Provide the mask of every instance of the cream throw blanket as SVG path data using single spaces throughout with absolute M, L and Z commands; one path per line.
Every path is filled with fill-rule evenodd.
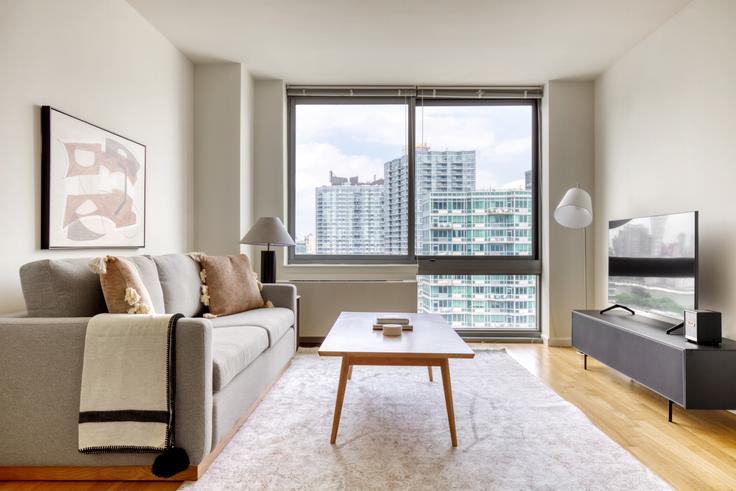
M 79 451 L 85 453 L 133 452 L 162 452 L 173 447 L 175 370 L 175 336 L 176 324 L 181 315 L 160 315 L 100 314 L 90 320 L 87 327 L 82 375 L 78 432 L 79 438 Z

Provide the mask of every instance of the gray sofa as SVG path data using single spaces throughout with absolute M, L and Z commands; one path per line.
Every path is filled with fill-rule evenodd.
M 140 466 L 136 472 L 151 464 L 155 454 L 82 454 L 77 451 L 77 425 L 82 364 L 86 326 L 90 317 L 106 310 L 98 277 L 87 269 L 88 259 L 37 260 L 21 267 L 19 274 L 28 312 L 20 316 L 0 318 L 0 463 L 0 478 L 10 478 L 11 468 L 20 466 L 89 467 Z M 201 318 L 199 265 L 185 254 L 131 257 L 151 295 L 156 312 L 182 313 L 187 317 L 178 323 L 176 352 L 176 444 L 188 452 L 192 465 L 180 478 L 192 479 L 201 474 L 233 432 L 290 361 L 295 352 L 296 288 L 287 284 L 265 284 L 262 293 L 275 306 L 212 319 Z M 123 479 L 118 471 L 109 475 L 110 479 Z M 31 472 L 25 478 L 44 478 Z M 103 472 L 94 478 L 101 479 L 108 474 Z M 57 476 L 46 473 L 45 478 Z

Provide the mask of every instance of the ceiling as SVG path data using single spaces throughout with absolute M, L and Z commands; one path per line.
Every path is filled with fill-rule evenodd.
M 128 0 L 131 5 L 195 62 L 226 61 L 244 62 L 255 77 L 284 79 L 287 83 L 326 84 L 534 84 L 557 79 L 588 79 L 593 78 L 682 8 L 689 0 L 298 0 Z

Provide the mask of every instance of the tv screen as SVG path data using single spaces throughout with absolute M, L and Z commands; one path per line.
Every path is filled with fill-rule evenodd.
M 683 320 L 683 310 L 697 308 L 697 211 L 674 214 L 609 221 L 609 256 L 608 299 L 610 303 L 623 305 L 636 311 L 674 319 Z

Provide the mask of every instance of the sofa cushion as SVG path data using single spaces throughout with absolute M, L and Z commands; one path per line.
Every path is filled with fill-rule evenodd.
M 255 360 L 263 352 L 268 348 L 268 337 L 264 329 L 252 326 L 232 326 L 212 330 L 213 364 L 213 391 L 216 392 L 227 385 L 231 380 Z
M 201 283 L 199 274 L 200 266 L 198 262 L 185 254 L 170 254 L 166 255 L 152 256 L 156 265 L 162 290 L 166 313 L 181 313 L 188 317 L 195 317 L 201 315 L 203 308 L 200 298 Z
M 226 316 L 210 319 L 214 328 L 221 328 L 231 326 L 256 326 L 265 330 L 268 334 L 269 347 L 275 345 L 294 323 L 294 313 L 290 309 L 274 307 L 275 308 L 261 308 Z M 220 329 L 213 329 L 214 332 Z
M 24 264 L 20 269 L 20 278 L 27 311 L 29 317 L 90 317 L 107 311 L 98 275 L 90 271 L 88 264 L 89 258 L 79 259 L 41 260 Z
M 40 260 L 25 264 L 20 269 L 21 285 L 29 317 L 88 317 L 107 312 L 98 274 L 91 272 L 88 265 L 92 258 L 74 258 L 76 259 Z M 155 312 L 164 312 L 163 296 L 156 267 L 150 256 L 126 256 L 136 267 L 144 284 L 149 292 Z

